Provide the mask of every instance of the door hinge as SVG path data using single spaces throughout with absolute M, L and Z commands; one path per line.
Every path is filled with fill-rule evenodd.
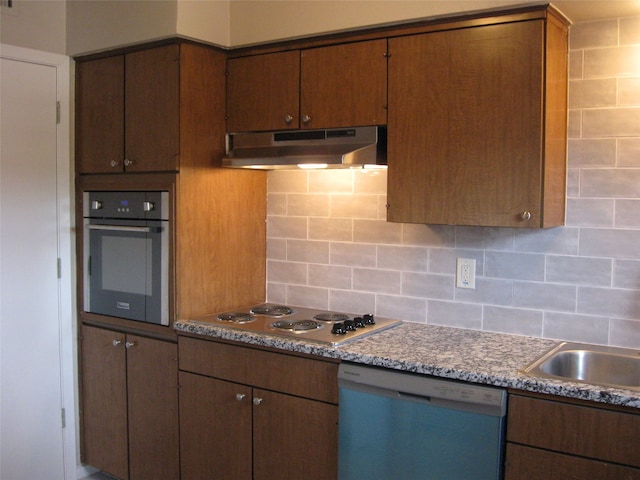
M 60 124 L 61 118 L 61 106 L 60 101 L 56 101 L 56 124 Z
M 60 279 L 61 279 L 61 259 L 59 256 L 57 259 L 57 278 Z
M 66 413 L 64 408 L 62 408 L 61 411 L 61 416 L 62 428 L 64 429 L 66 426 Z

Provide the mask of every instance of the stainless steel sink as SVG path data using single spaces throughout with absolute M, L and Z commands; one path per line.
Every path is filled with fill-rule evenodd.
M 548 352 L 523 369 L 521 373 L 541 377 L 564 379 L 569 381 L 621 388 L 640 391 L 640 350 L 566 342 L 562 342 Z

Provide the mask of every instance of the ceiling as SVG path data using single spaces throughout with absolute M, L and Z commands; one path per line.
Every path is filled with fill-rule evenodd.
M 640 16 L 640 0 L 559 0 L 551 2 L 573 22 L 578 22 L 621 17 Z

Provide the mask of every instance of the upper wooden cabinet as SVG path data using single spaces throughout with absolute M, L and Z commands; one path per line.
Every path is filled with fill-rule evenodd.
M 227 67 L 227 132 L 280 130 L 306 128 L 328 128 L 387 124 L 387 39 L 375 40 L 255 55 L 228 59 Z
M 188 45 L 172 44 L 109 57 L 77 62 L 76 116 L 77 120 L 76 166 L 78 173 L 106 173 L 133 172 L 178 171 L 181 151 L 181 121 L 180 116 L 181 96 L 189 93 L 188 88 L 190 77 L 181 66 L 181 50 L 200 47 Z M 185 89 L 181 90 L 181 82 L 186 82 Z
M 514 16 L 474 26 L 389 39 L 388 200 L 388 220 L 394 222 L 521 227 L 550 227 L 564 224 L 567 102 L 567 24 L 549 8 L 538 18 L 520 21 Z

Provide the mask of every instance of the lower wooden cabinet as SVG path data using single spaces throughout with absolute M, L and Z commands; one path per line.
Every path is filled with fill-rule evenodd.
M 84 325 L 81 334 L 81 421 L 82 461 L 118 478 L 136 480 L 159 479 L 174 480 L 179 478 L 178 435 L 177 346 L 173 343 Z
M 505 472 L 505 480 L 563 480 L 569 478 L 573 480 L 640 480 L 640 458 L 637 447 L 640 442 L 640 413 L 632 409 L 617 408 L 589 402 L 562 400 L 547 396 L 531 397 L 526 395 L 512 394 L 509 399 Z
M 295 479 L 324 480 L 337 478 L 338 431 L 337 380 L 337 363 L 323 361 L 209 341 L 181 337 L 179 341 L 180 355 L 180 448 L 182 480 L 212 479 L 247 480 Z M 304 375 L 300 368 L 320 371 L 319 375 L 314 377 L 314 386 L 306 397 L 292 392 L 300 392 L 296 375 Z M 215 369 L 220 377 L 235 377 L 236 381 L 210 376 Z M 231 367 L 235 361 L 238 368 Z

